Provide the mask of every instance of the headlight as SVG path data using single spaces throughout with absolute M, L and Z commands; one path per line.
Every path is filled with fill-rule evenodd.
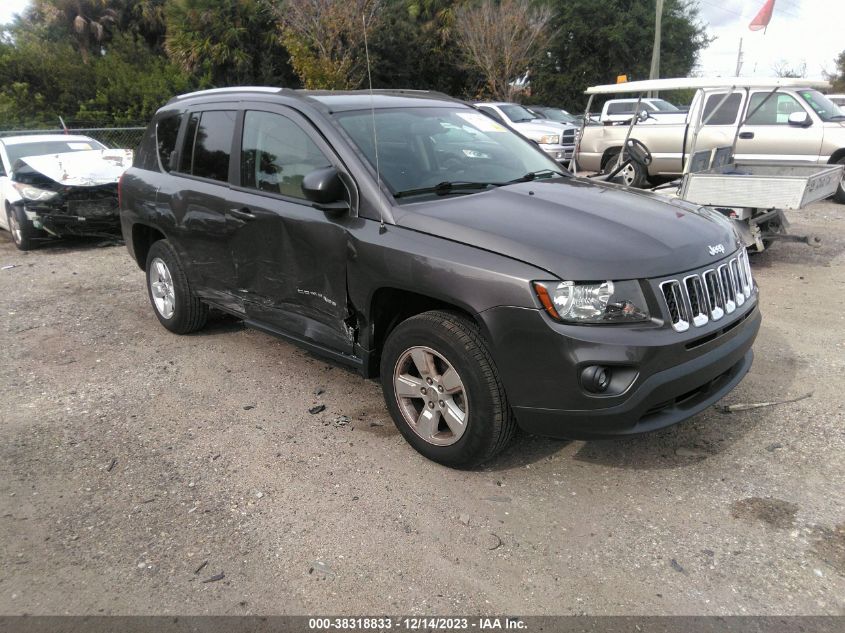
M 548 134 L 550 135 L 543 135 L 539 136 L 536 140 L 541 144 L 547 144 L 556 145 L 560 143 L 560 136 L 558 135 Z
M 587 283 L 568 281 L 533 282 L 534 288 L 541 303 L 548 313 L 557 320 L 578 323 L 610 323 L 646 321 L 650 319 L 645 300 L 638 282 L 634 281 Z
M 21 183 L 12 183 L 15 188 L 24 199 L 30 201 L 36 201 L 40 202 L 49 200 L 56 196 L 57 192 L 42 189 L 29 185 Z

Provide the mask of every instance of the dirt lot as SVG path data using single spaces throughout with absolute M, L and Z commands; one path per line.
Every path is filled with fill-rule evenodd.
M 0 266 L 17 265 L 0 271 L 3 322 L 0 376 L 0 614 L 270 613 L 759 614 L 845 614 L 845 207 L 825 203 L 793 217 L 793 229 L 823 235 L 821 248 L 784 243 L 753 259 L 765 316 L 752 372 L 722 404 L 762 402 L 814 394 L 791 404 L 727 414 L 711 410 L 682 425 L 649 436 L 610 442 L 562 442 L 522 436 L 500 460 L 477 472 L 457 472 L 429 463 L 407 447 L 387 416 L 378 385 L 224 317 L 197 336 L 177 337 L 160 328 L 147 302 L 143 276 L 122 247 L 99 248 L 88 244 L 54 245 L 26 254 L 17 252 L 5 232 L 0 237 Z M 327 409 L 312 416 L 307 409 L 322 402 Z

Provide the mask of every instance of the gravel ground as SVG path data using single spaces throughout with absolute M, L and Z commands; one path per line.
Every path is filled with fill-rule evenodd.
M 792 217 L 794 231 L 823 235 L 821 248 L 783 242 L 753 259 L 765 313 L 752 372 L 722 404 L 762 402 L 814 394 L 797 402 L 729 414 L 711 410 L 681 425 L 648 436 L 608 442 L 553 441 L 522 435 L 502 458 L 476 472 L 453 471 L 424 460 L 406 445 L 388 417 L 378 385 L 225 317 L 216 318 L 202 334 L 177 338 L 159 326 L 147 302 L 143 276 L 122 247 L 99 248 L 89 243 L 56 244 L 25 254 L 15 250 L 7 234 L 0 235 L 0 266 L 17 265 L 0 271 L 3 364 L 0 368 L 0 614 L 246 614 L 250 613 L 441 614 L 845 614 L 845 260 L 845 207 L 822 203 Z M 307 410 L 319 403 L 326 409 L 312 416 Z

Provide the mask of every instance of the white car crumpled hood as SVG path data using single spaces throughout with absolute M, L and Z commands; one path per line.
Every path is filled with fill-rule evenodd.
M 123 149 L 106 149 L 69 152 L 25 157 L 20 159 L 35 170 L 62 185 L 75 186 L 95 186 L 116 183 L 125 170 L 131 166 L 134 154 L 133 150 Z

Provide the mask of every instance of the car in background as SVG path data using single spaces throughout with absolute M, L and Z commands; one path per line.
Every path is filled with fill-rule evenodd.
M 474 104 L 476 108 L 483 112 L 497 121 L 539 144 L 542 149 L 553 158 L 560 162 L 569 160 L 574 152 L 578 127 L 570 123 L 557 122 L 541 118 L 524 106 L 515 103 L 499 102 L 482 102 Z
M 578 128 L 582 127 L 583 115 L 574 115 L 561 108 L 538 105 L 529 105 L 528 109 L 542 119 L 563 123 L 572 124 Z M 587 118 L 587 125 L 597 125 L 599 122 L 592 118 Z
M 637 140 L 650 152 L 653 158 L 649 165 L 633 164 L 625 174 L 625 185 L 644 187 L 651 177 L 675 177 L 682 174 L 695 141 L 696 147 L 709 149 L 732 146 L 735 159 L 743 163 L 771 164 L 845 164 L 845 113 L 826 96 L 811 85 L 824 86 L 826 82 L 808 82 L 802 79 L 761 78 L 747 81 L 746 87 L 736 89 L 728 81 L 725 86 L 698 92 L 692 101 L 688 121 L 697 121 L 702 110 L 704 123 L 695 139 L 691 123 L 685 120 L 647 125 L 636 124 L 630 132 L 630 138 Z M 602 171 L 614 165 L 629 131 L 626 125 L 609 125 L 584 129 L 577 160 L 579 168 L 588 171 Z M 838 203 L 845 203 L 845 180 L 833 197 Z M 723 80 L 717 78 L 714 85 L 719 86 Z
M 0 138 L 0 227 L 9 231 L 16 246 L 21 250 L 30 250 L 40 238 L 74 236 L 120 237 L 118 197 L 118 181 L 121 175 L 132 163 L 133 151 L 123 149 L 110 149 L 93 138 L 78 135 L 56 134 L 52 135 L 25 135 Z
M 608 124 L 629 122 L 634 115 L 644 111 L 647 115 L 646 120 L 658 121 L 662 123 L 683 123 L 686 119 L 686 111 L 682 110 L 673 104 L 665 100 L 657 98 L 644 98 L 640 100 L 634 98 L 610 99 L 604 104 L 599 118 L 601 123 Z

